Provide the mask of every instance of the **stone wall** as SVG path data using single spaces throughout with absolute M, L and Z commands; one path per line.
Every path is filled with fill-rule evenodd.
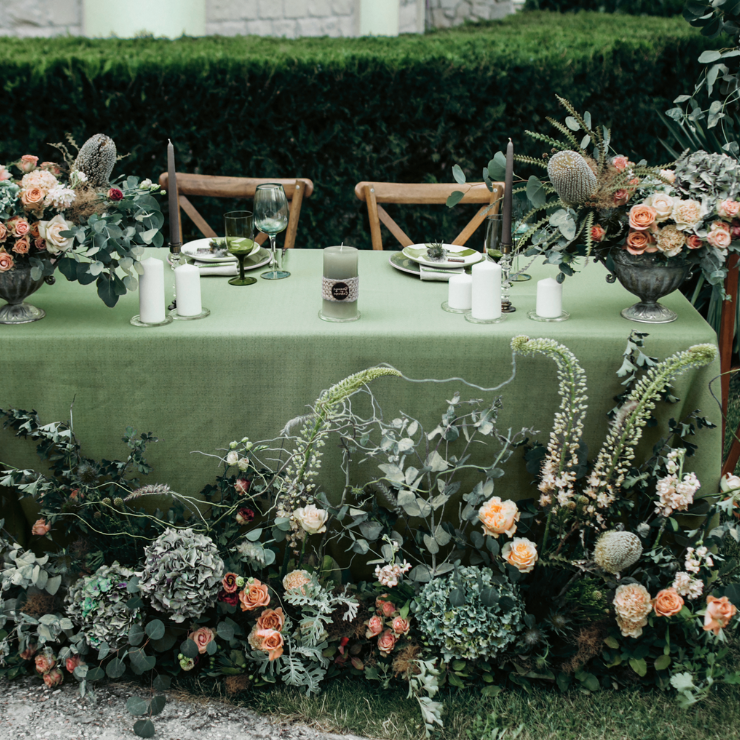
M 358 0 L 206 0 L 206 33 L 227 35 L 250 34 L 292 37 L 307 36 L 356 36 L 358 31 Z M 27 36 L 50 36 L 62 34 L 82 35 L 82 0 L 0 0 L 0 35 Z M 425 16 L 427 26 L 448 27 L 469 20 L 498 19 L 512 12 L 512 0 L 408 0 L 400 0 L 400 33 L 417 33 Z

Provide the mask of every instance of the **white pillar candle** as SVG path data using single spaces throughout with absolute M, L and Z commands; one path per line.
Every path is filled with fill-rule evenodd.
M 448 307 L 452 309 L 463 310 L 471 310 L 472 301 L 472 276 L 462 273 L 456 274 L 450 276 L 448 284 Z
M 140 320 L 145 323 L 152 324 L 162 323 L 165 319 L 165 298 L 164 263 L 158 259 L 151 257 L 141 262 L 144 272 L 139 279 Z
M 562 312 L 562 284 L 558 283 L 556 279 L 550 278 L 539 280 L 537 285 L 536 308 L 536 314 L 543 318 L 557 318 L 561 316 Z
M 472 318 L 485 321 L 501 318 L 501 282 L 502 270 L 499 265 L 491 261 L 484 260 L 475 264 L 472 269 Z
M 196 266 L 189 264 L 185 264 L 175 268 L 176 300 L 177 311 L 178 315 L 187 317 L 199 315 L 202 311 L 200 277 L 200 271 Z
M 322 294 L 323 298 L 322 313 L 324 317 L 344 320 L 351 320 L 357 318 L 358 308 L 357 296 L 358 292 L 358 251 L 355 247 L 341 245 L 328 247 L 323 250 L 323 275 Z

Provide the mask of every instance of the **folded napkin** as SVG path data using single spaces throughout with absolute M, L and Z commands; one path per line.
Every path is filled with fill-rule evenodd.
M 209 264 L 199 263 L 195 262 L 202 276 L 235 276 L 239 274 L 238 266 L 235 264 Z
M 420 277 L 422 281 L 449 281 L 450 275 L 464 273 L 464 267 L 448 269 L 433 268 L 420 264 Z

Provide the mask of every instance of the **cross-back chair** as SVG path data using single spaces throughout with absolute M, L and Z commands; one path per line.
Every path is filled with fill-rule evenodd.
M 464 190 L 465 196 L 460 202 L 464 204 L 480 204 L 481 208 L 463 230 L 451 243 L 463 246 L 488 216 L 498 213 L 504 190 L 504 183 L 500 182 L 493 183 L 493 192 L 489 191 L 485 183 L 476 183 L 468 185 L 427 183 L 403 184 L 399 183 L 362 181 L 355 186 L 355 194 L 358 199 L 367 204 L 373 250 L 383 250 L 383 245 L 380 224 L 384 224 L 401 245 L 405 247 L 420 242 L 411 239 L 390 216 L 382 204 L 411 204 L 415 205 L 436 204 L 444 204 L 454 191 Z
M 176 172 L 179 209 L 187 214 L 204 237 L 213 238 L 218 235 L 197 210 L 187 196 L 206 196 L 219 198 L 250 199 L 254 197 L 258 184 L 278 183 L 283 185 L 290 206 L 289 220 L 284 243 L 285 249 L 294 247 L 303 198 L 311 197 L 314 188 L 311 180 L 304 178 L 283 179 L 279 178 L 254 178 L 215 176 Z M 166 172 L 160 175 L 159 182 L 160 186 L 169 191 L 169 178 Z M 268 238 L 266 234 L 260 232 L 255 240 L 261 245 Z M 180 240 L 182 243 L 182 218 L 180 218 Z
M 723 418 L 722 423 L 723 441 L 727 432 L 726 427 L 726 419 L 729 408 L 730 384 L 730 373 L 732 366 L 733 349 L 738 308 L 738 285 L 740 257 L 733 254 L 728 259 L 728 273 L 725 280 L 725 290 L 732 300 L 724 301 L 722 307 L 719 340 L 721 371 L 721 393 Z M 738 439 L 740 435 L 740 424 L 733 438 L 729 453 L 722 469 L 722 474 L 734 472 L 740 457 L 740 443 Z

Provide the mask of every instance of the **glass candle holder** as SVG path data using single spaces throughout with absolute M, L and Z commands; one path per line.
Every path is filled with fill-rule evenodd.
M 324 248 L 323 253 L 322 307 L 318 316 L 324 321 L 340 323 L 354 321 L 360 318 L 358 307 L 359 279 L 358 274 L 358 250 L 353 247 L 341 245 Z

